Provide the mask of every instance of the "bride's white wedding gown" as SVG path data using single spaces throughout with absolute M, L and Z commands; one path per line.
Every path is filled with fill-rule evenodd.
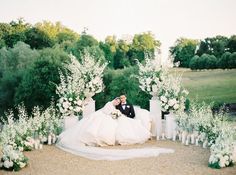
M 82 119 L 73 127 L 69 128 L 59 135 L 59 138 L 57 144 L 58 147 L 64 150 L 87 158 L 99 160 L 118 160 L 139 157 L 145 157 L 156 156 L 160 153 L 168 153 L 173 152 L 173 150 L 160 148 L 152 148 L 130 149 L 126 150 L 112 149 L 105 149 L 96 146 L 104 146 L 120 144 L 121 145 L 128 145 L 132 144 L 143 143 L 148 140 L 151 136 L 151 134 L 147 128 L 143 124 L 140 119 L 132 119 L 127 117 L 123 115 L 117 119 L 113 119 L 110 115 L 112 111 L 116 110 L 112 102 L 108 102 L 103 108 Z M 138 117 L 141 113 L 136 116 Z
M 148 129 L 143 126 L 140 120 L 135 120 L 122 115 L 117 119 L 113 119 L 111 116 L 111 112 L 116 110 L 115 106 L 109 101 L 103 108 L 82 119 L 73 127 L 68 129 L 62 133 L 59 137 L 59 144 L 64 145 L 69 145 L 73 144 L 74 145 L 81 144 L 93 146 L 102 146 L 119 144 L 123 145 L 127 145 L 139 143 L 143 143 L 149 139 L 151 135 Z

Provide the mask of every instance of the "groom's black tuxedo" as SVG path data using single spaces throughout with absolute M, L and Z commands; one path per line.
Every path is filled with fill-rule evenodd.
M 124 105 L 121 104 L 115 107 L 117 108 L 117 109 L 121 111 L 121 113 L 125 115 L 130 118 L 134 118 L 135 116 L 135 114 L 133 106 L 129 104 L 122 104 Z

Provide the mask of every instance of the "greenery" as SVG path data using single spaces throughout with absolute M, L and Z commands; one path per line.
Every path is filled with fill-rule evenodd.
M 170 52 L 173 58 L 174 62 L 179 62 L 180 67 L 184 67 L 194 69 L 192 70 L 201 69 L 207 69 L 224 68 L 222 69 L 231 68 L 236 68 L 236 63 L 235 59 L 236 51 L 236 35 L 232 35 L 231 37 L 227 38 L 228 37 L 218 35 L 218 36 L 210 38 L 204 38 L 206 39 L 200 41 L 191 39 L 183 38 L 179 38 L 175 43 L 175 45 L 170 48 Z
M 24 102 L 28 113 L 32 110 L 33 106 L 39 106 L 45 109 L 50 105 L 51 98 L 57 101 L 58 97 L 55 91 L 56 85 L 60 82 L 58 70 L 59 68 L 63 70 L 64 63 L 69 61 L 68 54 L 73 53 L 81 62 L 81 55 L 86 51 L 90 53 L 97 61 L 108 62 L 108 68 L 104 71 L 104 78 L 105 90 L 94 97 L 97 102 L 95 108 L 100 108 L 108 101 L 121 94 L 126 94 L 130 102 L 141 107 L 148 109 L 150 96 L 140 90 L 138 80 L 133 76 L 138 74 L 137 64 L 137 60 L 142 63 L 144 61 L 145 55 L 153 57 L 156 52 L 160 52 L 160 43 L 151 32 L 146 32 L 124 37 L 119 39 L 114 36 L 107 36 L 104 41 L 99 41 L 85 31 L 80 34 L 64 26 L 59 22 L 53 23 L 49 21 L 40 22 L 34 25 L 25 22 L 23 18 L 9 23 L 0 23 L 0 117 L 7 110 L 16 106 Z M 189 67 L 194 70 L 200 69 L 229 68 L 236 68 L 236 34 L 228 38 L 223 36 L 218 36 L 202 40 L 198 40 L 183 38 L 178 39 L 175 44 L 170 50 L 175 62 L 180 62 L 180 67 Z M 220 71 L 192 72 L 188 70 L 184 74 L 184 85 L 190 92 L 190 101 L 196 98 L 200 101 L 222 103 L 230 103 L 235 102 L 235 70 L 229 71 Z
M 177 70 L 183 72 L 183 85 L 189 92 L 189 97 L 192 102 L 194 100 L 200 102 L 204 101 L 209 104 L 214 102 L 214 103 L 218 104 L 229 103 L 235 103 L 236 101 L 236 71 L 235 69 L 231 70 L 219 70 L 219 69 L 208 71 L 192 71 L 188 69 L 179 69 Z

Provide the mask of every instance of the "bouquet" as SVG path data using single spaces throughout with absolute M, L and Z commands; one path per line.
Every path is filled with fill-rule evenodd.
M 116 111 L 111 112 L 111 115 L 113 119 L 116 119 L 122 115 L 120 111 L 118 110 L 114 110 Z

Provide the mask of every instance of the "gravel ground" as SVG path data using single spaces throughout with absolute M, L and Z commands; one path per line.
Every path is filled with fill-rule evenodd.
M 158 141 L 152 140 L 142 145 L 124 146 L 116 146 L 110 148 L 119 148 L 124 149 L 128 148 L 147 147 L 154 146 L 174 149 L 176 153 L 170 154 L 162 154 L 157 157 L 144 158 L 116 161 L 100 161 L 91 160 L 81 157 L 65 152 L 54 146 L 44 146 L 43 150 L 37 150 L 29 152 L 25 152 L 25 154 L 29 159 L 29 164 L 27 167 L 16 173 L 4 171 L 0 171 L 0 175 L 18 174 L 21 175 L 145 175 L 214 175 L 236 175 L 236 166 L 218 170 L 209 168 L 208 166 L 209 150 L 194 146 L 185 146 L 178 142 L 166 141 Z

